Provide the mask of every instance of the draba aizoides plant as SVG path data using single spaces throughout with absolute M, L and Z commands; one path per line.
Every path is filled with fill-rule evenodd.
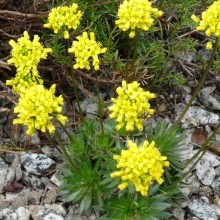
M 156 19 L 162 16 L 163 12 L 156 8 L 147 0 L 126 0 L 118 2 L 114 0 L 115 13 L 112 17 L 113 21 L 106 21 L 109 32 L 97 34 L 97 30 L 104 30 L 96 26 L 100 17 L 91 21 L 88 16 L 84 19 L 86 12 L 92 7 L 104 7 L 108 12 L 107 3 L 89 5 L 87 1 L 78 4 L 74 3 L 52 9 L 48 16 L 48 20 L 44 27 L 53 30 L 52 43 L 62 45 L 62 50 L 52 48 L 45 48 L 39 42 L 40 38 L 36 34 L 32 42 L 27 32 L 17 42 L 9 41 L 12 48 L 11 57 L 8 61 L 9 64 L 14 64 L 17 69 L 17 76 L 6 83 L 12 86 L 19 99 L 14 111 L 19 116 L 14 120 L 14 124 L 22 124 L 28 127 L 27 134 L 32 135 L 38 131 L 45 132 L 52 145 L 58 145 L 65 158 L 63 166 L 61 170 L 63 182 L 61 189 L 61 195 L 64 202 L 79 202 L 80 213 L 94 211 L 99 219 L 105 220 L 168 219 L 171 215 L 168 209 L 172 207 L 172 199 L 179 193 L 181 177 L 185 164 L 181 157 L 184 134 L 178 126 L 180 119 L 172 126 L 164 122 L 153 124 L 148 120 L 155 112 L 150 103 L 150 99 L 156 99 L 156 94 L 145 89 L 135 78 L 134 70 L 139 58 L 135 55 L 137 48 L 134 41 L 138 42 L 141 32 L 147 31 L 153 26 Z M 64 125 L 69 119 L 61 113 L 64 102 L 63 97 L 55 95 L 55 83 L 48 89 L 43 85 L 44 83 L 37 68 L 41 59 L 47 59 L 48 52 L 56 60 L 63 59 L 62 65 L 66 64 L 71 81 L 82 122 L 78 123 L 74 133 L 69 133 Z M 127 73 L 121 78 L 121 85 L 116 88 L 116 97 L 111 99 L 111 103 L 108 107 L 110 117 L 104 118 L 103 113 L 104 105 L 100 95 L 98 73 L 104 72 L 103 67 L 112 55 L 112 49 L 117 47 L 117 53 L 120 53 L 120 37 L 126 35 L 127 39 L 133 41 L 132 51 L 133 56 L 128 55 L 125 63 Z M 85 118 L 80 106 L 76 78 L 78 73 L 95 75 L 98 111 L 97 117 L 92 119 Z M 211 23 L 209 28 L 205 22 L 200 23 L 199 30 L 208 30 L 209 36 L 214 33 L 218 44 L 218 37 L 211 27 L 217 23 Z M 64 143 L 56 129 L 56 125 L 57 121 L 69 138 L 69 143 Z M 213 13 L 213 9 L 208 9 L 209 19 Z M 205 73 L 207 73 L 211 66 L 210 62 Z M 194 15 L 193 20 L 200 22 Z M 203 20 L 208 15 L 203 14 Z M 215 3 L 218 7 L 219 0 Z M 217 48 L 214 47 L 213 55 Z M 126 63 L 131 64 L 131 69 Z M 79 69 L 86 71 L 79 72 Z

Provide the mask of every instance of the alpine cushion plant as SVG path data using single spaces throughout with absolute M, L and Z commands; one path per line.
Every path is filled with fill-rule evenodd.
M 63 102 L 63 96 L 55 97 L 54 93 L 56 85 L 54 83 L 49 90 L 45 89 L 43 85 L 35 85 L 27 89 L 25 93 L 21 93 L 19 99 L 17 106 L 14 108 L 14 112 L 18 114 L 18 118 L 14 119 L 13 124 L 21 124 L 25 125 L 29 128 L 26 133 L 29 135 L 33 135 L 36 129 L 44 132 L 49 131 L 49 133 L 55 133 L 55 128 L 52 123 L 52 119 L 55 118 L 63 124 L 65 124 L 67 117 L 61 114 Z
M 153 181 L 156 180 L 160 184 L 164 183 L 162 177 L 164 171 L 163 167 L 169 167 L 169 161 L 167 161 L 167 157 L 161 155 L 159 151 L 155 146 L 155 144 L 153 141 L 150 143 L 146 141 L 140 146 L 139 146 L 131 140 L 128 140 L 128 150 L 122 150 L 120 155 L 114 155 L 114 160 L 117 160 L 117 167 L 119 170 L 112 173 L 111 176 L 112 178 L 119 177 L 121 178 L 122 182 L 118 187 L 121 191 L 122 190 L 128 187 L 130 183 L 134 185 L 137 192 L 140 192 L 143 196 L 147 195 L 149 188 Z
M 153 8 L 148 0 L 126 0 L 119 6 L 118 13 L 118 20 L 115 22 L 118 27 L 124 31 L 130 30 L 129 37 L 132 38 L 136 35 L 136 29 L 141 29 L 145 31 L 149 30 L 149 29 L 152 25 L 154 21 L 154 18 L 157 18 L 163 15 L 163 12 L 158 10 L 157 8 Z
M 112 113 L 108 116 L 111 118 L 116 118 L 117 125 L 116 126 L 116 130 L 120 130 L 124 125 L 127 132 L 128 131 L 133 131 L 136 126 L 140 132 L 143 130 L 143 122 L 145 119 L 145 117 L 148 118 L 154 113 L 154 110 L 150 108 L 150 104 L 148 101 L 153 98 L 155 98 L 155 94 L 148 92 L 150 91 L 145 91 L 141 88 L 139 83 L 137 81 L 127 84 L 126 81 L 122 81 L 122 86 L 117 88 L 116 91 L 118 95 L 117 99 L 116 97 L 111 99 L 114 104 L 109 107 L 110 112 Z M 143 117 L 141 116 L 146 115 Z
M 107 50 L 107 48 L 101 48 L 101 44 L 100 42 L 96 42 L 94 32 L 90 32 L 89 35 L 87 32 L 83 32 L 81 36 L 76 37 L 78 41 L 73 41 L 72 46 L 68 51 L 70 53 L 74 53 L 76 58 L 76 63 L 73 67 L 74 69 L 78 69 L 78 68 L 82 69 L 85 68 L 89 70 L 91 68 L 90 66 L 89 59 L 92 58 L 92 64 L 95 70 L 99 70 L 99 66 L 100 62 L 98 58 L 98 55 L 106 52 Z
M 11 80 L 7 80 L 6 84 L 11 85 L 16 93 L 24 92 L 26 88 L 27 88 L 32 85 L 40 84 L 44 83 L 43 82 L 40 77 L 39 73 L 37 69 L 37 66 L 41 59 L 46 59 L 48 53 L 52 52 L 52 49 L 48 48 L 44 48 L 42 44 L 39 42 L 40 38 L 38 35 L 34 35 L 34 37 L 33 41 L 31 41 L 27 31 L 25 31 L 23 35 L 25 35 L 24 36 L 18 39 L 17 44 L 14 40 L 10 40 L 9 43 L 12 47 L 11 55 L 12 57 L 8 60 L 8 64 L 14 64 L 17 70 L 16 78 Z
M 52 9 L 48 16 L 48 23 L 44 24 L 44 27 L 47 28 L 53 29 L 53 30 L 56 35 L 59 31 L 64 38 L 64 39 L 68 39 L 69 37 L 69 29 L 71 29 L 75 30 L 80 25 L 80 21 L 82 17 L 82 13 L 79 9 L 78 11 L 78 5 L 74 3 L 70 6 L 61 6 Z
M 190 17 L 199 25 L 195 28 L 200 31 L 204 31 L 207 36 L 209 37 L 212 35 L 213 35 L 218 38 L 220 37 L 220 1 L 218 0 L 219 1 L 214 1 L 213 4 L 208 7 L 207 10 L 202 13 L 202 19 L 201 19 L 194 14 Z M 208 42 L 206 46 L 206 49 L 212 49 L 212 42 Z

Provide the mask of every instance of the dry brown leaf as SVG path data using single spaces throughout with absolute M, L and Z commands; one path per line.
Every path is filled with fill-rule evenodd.
M 196 127 L 193 132 L 192 134 L 191 141 L 196 144 L 200 145 L 204 143 L 205 143 L 206 140 L 208 136 L 208 132 L 202 127 Z

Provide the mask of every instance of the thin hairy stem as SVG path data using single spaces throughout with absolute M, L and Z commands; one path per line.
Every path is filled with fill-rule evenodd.
M 73 160 L 72 160 L 67 152 L 65 147 L 63 143 L 59 134 L 55 132 L 55 136 L 58 142 L 60 147 L 61 147 L 63 154 L 67 160 L 68 160 L 72 167 L 74 171 L 78 173 L 80 175 L 82 175 L 80 171 L 77 167 Z
M 96 84 L 96 88 L 98 103 L 98 111 L 100 124 L 101 126 L 102 134 L 104 134 L 103 118 L 103 108 L 102 101 L 100 95 L 100 88 L 98 78 L 97 73 L 95 70 Z
M 210 148 L 211 144 L 210 142 L 214 136 L 218 131 L 220 127 L 220 122 L 218 125 L 210 136 L 202 146 L 193 157 L 189 160 L 187 164 L 189 165 L 190 161 L 191 163 L 202 151 L 202 153 L 199 157 L 194 163 L 189 170 L 178 179 L 172 186 L 175 186 L 183 180 L 195 167 L 202 157 L 207 151 Z
M 50 142 L 52 145 L 53 146 L 58 150 L 58 152 L 62 154 L 61 150 L 58 148 L 56 143 L 51 137 L 49 132 L 48 131 L 47 129 L 46 132 L 47 133 L 45 133 L 47 137 L 47 138 Z
M 69 63 L 71 74 L 73 86 L 76 99 L 76 101 L 80 115 L 81 121 L 84 122 L 84 119 L 82 110 L 80 104 L 78 92 L 75 78 L 75 71 L 73 67 L 73 54 L 70 54 L 69 57 Z M 70 42 L 68 38 L 67 42 L 68 44 L 68 48 L 70 48 Z

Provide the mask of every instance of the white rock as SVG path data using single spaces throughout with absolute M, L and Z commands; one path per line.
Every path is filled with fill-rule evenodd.
M 190 202 L 188 207 L 191 213 L 197 217 L 203 220 L 218 220 L 218 217 L 216 212 L 214 208 L 207 203 L 206 200 L 202 199 L 203 200 L 194 199 L 194 200 Z
M 181 121 L 183 123 L 190 117 L 194 117 L 196 119 L 196 123 L 199 124 L 215 124 L 219 123 L 219 119 L 220 119 L 219 115 L 205 110 L 199 107 L 195 106 L 191 106 Z M 177 104 L 177 113 L 176 120 L 180 114 L 181 114 L 185 107 L 186 106 L 182 103 L 178 103 L 180 104 Z
M 22 173 L 21 166 L 20 162 L 19 157 L 18 155 L 15 155 L 15 157 L 13 161 L 12 162 L 11 166 L 15 171 L 15 180 L 18 181 L 22 179 Z
M 196 166 L 196 174 L 198 178 L 204 185 L 209 186 L 211 185 L 215 177 L 216 173 L 215 174 L 215 170 L 212 166 L 211 168 L 209 161 L 203 158 L 201 158 L 201 159 Z
M 32 173 L 28 173 L 24 171 L 23 172 L 23 179 L 24 183 L 34 189 L 36 189 L 43 188 L 44 184 L 42 183 L 41 179 L 36 176 L 31 174 Z
M 61 187 L 63 184 L 64 183 L 59 176 L 58 172 L 57 172 L 54 174 L 53 175 L 50 180 L 50 181 L 56 185 L 56 186 Z
M 207 151 L 203 156 L 203 158 L 208 161 L 209 161 L 211 167 L 218 167 L 216 166 L 220 165 L 219 157 L 217 155 Z
M 55 165 L 55 161 L 51 159 L 47 156 L 43 154 L 24 153 L 23 153 L 21 156 L 21 165 L 25 168 L 26 172 L 31 173 L 37 175 L 41 175 L 45 173 L 51 166 Z
M 44 220 L 63 220 L 65 219 L 61 216 L 57 214 L 53 213 L 50 213 L 46 215 L 43 219 Z
M 17 218 L 17 214 L 13 212 L 13 209 L 9 208 L 5 208 L 7 209 L 0 210 L 0 219 L 3 220 L 19 220 Z
M 209 87 L 202 89 L 200 93 L 199 94 L 199 98 L 203 105 L 204 105 L 209 108 L 216 110 L 220 110 L 220 102 L 210 94 L 217 88 L 214 85 L 213 87 Z
M 211 186 L 212 188 L 218 192 L 220 192 L 220 176 L 216 177 L 218 178 L 215 178 Z
M 21 207 L 20 207 L 16 210 L 15 211 L 16 215 L 17 213 L 17 220 L 29 220 L 30 218 L 30 212 L 27 208 Z
M 66 216 L 66 212 L 63 206 L 59 204 L 47 204 L 43 205 L 33 205 L 29 206 L 29 208 L 31 215 L 33 219 L 34 220 L 44 219 L 42 217 L 47 215 L 51 213 L 56 214 L 63 217 Z
M 7 185 L 6 179 L 7 173 L 7 171 L 8 169 L 4 167 L 0 167 L 0 193 L 3 193 L 4 192 L 3 188 L 5 188 L 3 187 Z
M 215 209 L 216 214 L 220 217 L 220 206 L 215 204 L 213 204 L 210 206 L 214 209 Z
M 184 213 L 183 209 L 179 208 L 175 208 L 173 211 L 173 216 L 178 220 L 184 220 L 185 213 Z

